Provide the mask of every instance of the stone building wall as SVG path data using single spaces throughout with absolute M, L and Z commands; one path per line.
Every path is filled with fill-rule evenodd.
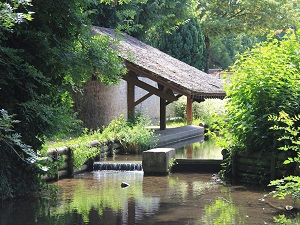
M 151 118 L 153 122 L 157 122 L 155 121 L 159 120 L 160 112 L 159 114 L 160 106 L 160 100 L 158 96 L 154 95 L 153 95 L 135 107 L 136 111 L 142 112 L 143 114 L 147 115 Z M 136 87 L 135 90 L 135 100 L 137 100 L 139 99 L 148 93 L 148 92 L 138 87 Z M 140 80 L 156 88 L 158 87 L 157 83 L 147 78 L 141 77 L 139 77 Z
M 126 81 L 121 80 L 120 85 L 114 86 L 107 86 L 101 83 L 96 80 L 89 80 L 84 86 L 82 93 L 72 93 L 73 98 L 75 103 L 75 109 L 78 113 L 78 117 L 84 122 L 84 126 L 93 129 L 101 128 L 104 125 L 108 125 L 111 120 L 118 117 L 122 114 L 127 118 L 127 86 Z
M 122 79 L 119 85 L 111 86 L 107 86 L 95 80 L 89 80 L 84 86 L 82 93 L 76 92 L 71 93 L 75 103 L 74 106 L 75 109 L 78 113 L 78 117 L 84 122 L 84 126 L 91 129 L 95 129 L 100 128 L 104 125 L 108 125 L 110 121 L 118 117 L 122 114 L 127 118 L 127 82 Z M 136 109 L 144 114 L 147 114 L 151 118 L 155 120 L 159 117 L 159 97 L 155 96 L 152 96 L 137 106 Z M 135 98 L 136 100 L 144 96 L 147 92 L 137 87 L 136 86 L 135 93 Z M 147 81 L 150 85 L 154 85 L 154 82 L 146 78 L 140 78 Z

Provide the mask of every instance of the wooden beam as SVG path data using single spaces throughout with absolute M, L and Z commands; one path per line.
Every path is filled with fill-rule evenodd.
M 182 96 L 184 95 L 179 94 L 177 95 L 176 96 L 177 100 Z M 166 105 L 168 105 L 173 102 L 166 102 Z
M 193 119 L 192 114 L 192 102 L 193 102 L 190 96 L 187 96 L 187 101 L 186 112 L 187 124 L 190 124 L 191 123 Z
M 171 84 L 167 81 L 163 81 L 163 80 L 159 78 L 154 76 L 155 75 L 150 72 L 146 72 L 148 71 L 139 68 L 130 62 L 129 61 L 125 61 L 125 64 L 128 70 L 133 71 L 150 79 L 170 89 L 187 96 L 191 94 L 191 92 L 187 90 L 184 90 L 178 87 Z
M 137 105 L 144 101 L 148 98 L 152 96 L 154 94 L 150 93 L 147 93 L 147 94 L 140 98 L 139 100 L 135 101 L 134 105 L 136 106 Z
M 138 79 L 136 75 L 130 74 L 127 75 L 122 78 L 128 82 L 126 83 L 130 83 L 135 85 L 149 92 L 150 93 L 154 94 L 170 102 L 176 101 L 177 99 L 175 95 L 173 94 L 172 90 L 168 91 L 166 90 L 164 91 L 156 88 Z

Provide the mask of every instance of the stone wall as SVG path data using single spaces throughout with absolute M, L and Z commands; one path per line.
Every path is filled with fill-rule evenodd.
M 153 121 L 157 121 L 159 118 L 160 114 L 159 109 L 160 111 L 160 99 L 158 96 L 154 95 L 153 95 L 138 105 L 136 106 L 136 110 L 141 112 L 144 114 L 149 116 Z M 135 100 L 137 100 L 139 99 L 148 93 L 148 92 L 138 87 L 136 87 L 135 90 Z M 158 87 L 157 83 L 147 78 L 141 77 L 139 77 L 140 80 L 156 88 L 158 88 Z
M 100 128 L 104 125 L 108 125 L 110 121 L 118 117 L 122 114 L 127 118 L 127 85 L 126 81 L 122 80 L 119 85 L 107 86 L 95 80 L 90 79 L 84 86 L 82 93 L 78 92 L 72 92 L 71 94 L 75 102 L 74 107 L 78 113 L 78 117 L 84 122 L 84 126 L 91 129 L 95 129 Z M 154 120 L 159 117 L 159 97 L 155 96 L 152 96 L 137 106 L 136 109 L 144 114 L 148 115 Z M 136 87 L 135 92 L 135 98 L 136 100 L 144 96 L 147 92 L 140 88 Z M 154 85 L 156 83 L 146 78 L 141 78 L 141 80 L 147 81 L 150 85 Z
M 84 122 L 84 126 L 93 129 L 101 128 L 104 125 L 108 125 L 110 121 L 122 114 L 127 118 L 127 93 L 126 82 L 122 80 L 119 86 L 107 86 L 95 80 L 89 80 L 84 86 L 83 93 L 72 93 L 73 98 L 75 103 L 75 109 L 78 113 L 78 117 Z

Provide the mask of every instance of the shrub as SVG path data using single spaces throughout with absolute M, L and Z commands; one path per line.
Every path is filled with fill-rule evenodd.
M 294 168 L 299 167 L 300 159 L 300 128 L 297 124 L 300 120 L 300 114 L 295 116 L 291 118 L 288 114 L 284 112 L 280 112 L 278 116 L 270 116 L 269 119 L 270 121 L 281 122 L 283 123 L 283 126 L 274 125 L 271 129 L 275 132 L 282 130 L 285 134 L 277 140 L 284 143 L 283 147 L 279 147 L 279 150 L 284 151 L 289 151 L 294 152 L 293 156 L 287 158 L 284 162 L 284 164 L 295 164 Z M 298 176 L 291 175 L 283 178 L 271 181 L 270 186 L 277 186 L 273 196 L 283 199 L 286 195 L 290 195 L 294 198 L 298 200 L 300 199 L 300 177 Z
M 277 141 L 284 142 L 283 146 L 278 149 L 286 152 L 288 151 L 293 152 L 293 157 L 288 157 L 284 162 L 284 164 L 294 164 L 294 168 L 299 168 L 300 158 L 300 126 L 296 124 L 300 122 L 300 114 L 296 115 L 291 118 L 288 114 L 282 111 L 278 116 L 269 116 L 269 120 L 276 123 L 280 123 L 283 125 L 274 125 L 271 129 L 275 132 L 280 130 L 286 133 L 281 137 Z M 272 192 L 273 196 L 283 200 L 288 195 L 296 200 L 300 200 L 300 176 L 290 175 L 282 178 L 274 180 L 270 182 L 269 186 L 275 186 L 275 191 Z M 282 224 L 298 224 L 300 219 L 300 214 L 298 213 L 294 218 L 288 219 L 283 215 L 279 215 L 278 217 L 274 217 L 274 222 Z
M 291 36 L 280 41 L 270 37 L 268 41 L 264 42 L 240 56 L 233 67 L 233 73 L 230 77 L 230 82 L 227 88 L 227 95 L 229 100 L 227 105 L 229 122 L 229 128 L 232 134 L 231 141 L 233 146 L 250 151 L 272 151 L 277 149 L 279 143 L 277 140 L 283 133 L 279 131 L 275 132 L 269 129 L 274 125 L 273 121 L 268 120 L 268 115 L 276 115 L 283 110 L 291 115 L 297 115 L 300 111 L 300 104 L 299 100 L 300 96 L 300 70 L 299 66 L 300 62 L 300 44 L 293 34 Z
M 73 149 L 74 161 L 74 167 L 79 168 L 89 159 L 93 158 L 100 154 L 101 149 L 96 147 L 90 147 L 90 142 L 94 140 L 98 140 L 102 144 L 116 141 L 120 142 L 122 146 L 125 153 L 139 153 L 150 148 L 151 146 L 155 146 L 156 144 L 157 137 L 154 131 L 146 127 L 150 124 L 150 119 L 145 118 L 141 115 L 137 117 L 133 121 L 129 121 L 125 120 L 123 114 L 121 116 L 111 121 L 109 125 L 103 128 L 102 133 L 100 130 L 90 131 L 86 129 L 81 136 L 73 139 L 66 140 L 48 145 L 44 145 L 42 151 L 45 156 L 48 148 L 55 148 L 65 146 L 67 146 Z
M 139 153 L 150 148 L 150 147 L 155 145 L 157 137 L 154 132 L 155 131 L 146 127 L 151 124 L 150 119 L 140 115 L 132 121 L 126 121 L 121 114 L 121 116 L 113 121 L 103 130 L 103 134 L 106 138 L 110 135 L 114 134 L 114 139 L 119 141 L 122 145 L 123 149 L 126 153 Z
M 206 123 L 206 124 L 211 125 L 217 120 L 217 117 L 221 117 L 223 118 L 225 114 L 225 105 L 226 101 L 225 100 L 215 99 L 206 99 L 205 101 L 200 103 L 196 102 L 193 102 L 193 120 L 201 120 Z M 185 96 L 178 98 L 178 101 L 177 101 L 173 103 L 168 107 L 169 115 L 182 118 L 184 121 L 186 118 L 186 103 L 187 101 Z
M 40 174 L 47 169 L 43 164 L 44 158 L 40 157 L 31 147 L 22 142 L 20 134 L 14 132 L 13 128 L 14 124 L 18 123 L 20 121 L 13 120 L 13 116 L 9 115 L 7 111 L 2 109 L 0 112 L 0 145 L 1 149 L 0 166 L 0 172 L 1 176 L 0 183 L 0 200 L 19 197 L 30 196 L 34 195 L 43 185 L 39 177 Z

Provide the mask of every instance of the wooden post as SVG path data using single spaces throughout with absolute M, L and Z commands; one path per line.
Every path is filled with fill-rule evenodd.
M 192 159 L 193 157 L 193 153 L 192 155 L 193 151 L 193 145 L 188 145 L 186 151 L 186 155 L 187 159 Z
M 134 109 L 135 107 L 135 102 L 134 104 L 135 98 L 135 86 L 133 82 L 131 82 L 131 76 L 133 76 L 135 75 L 131 73 L 133 72 L 129 72 L 127 76 L 128 76 L 127 85 L 127 107 L 128 119 L 134 119 L 135 115 Z
M 160 98 L 160 130 L 165 130 L 166 128 L 166 100 L 162 98 Z
M 67 153 L 66 152 L 68 159 L 67 161 L 68 165 L 68 169 L 67 167 L 68 173 L 67 177 L 68 176 L 69 177 L 73 177 L 74 175 L 74 161 L 73 150 L 70 148 L 68 148 Z
M 160 97 L 160 130 L 165 130 L 166 128 L 166 100 L 164 98 Z M 159 84 L 158 85 L 159 89 L 162 90 L 164 89 L 164 86 Z
M 231 158 L 232 162 L 231 161 L 232 165 L 232 176 L 231 181 L 232 185 L 236 185 L 237 183 L 237 154 L 234 150 L 232 153 L 232 160 Z
M 187 124 L 191 124 L 193 119 L 192 114 L 192 100 L 190 96 L 187 96 L 187 103 L 186 110 Z

